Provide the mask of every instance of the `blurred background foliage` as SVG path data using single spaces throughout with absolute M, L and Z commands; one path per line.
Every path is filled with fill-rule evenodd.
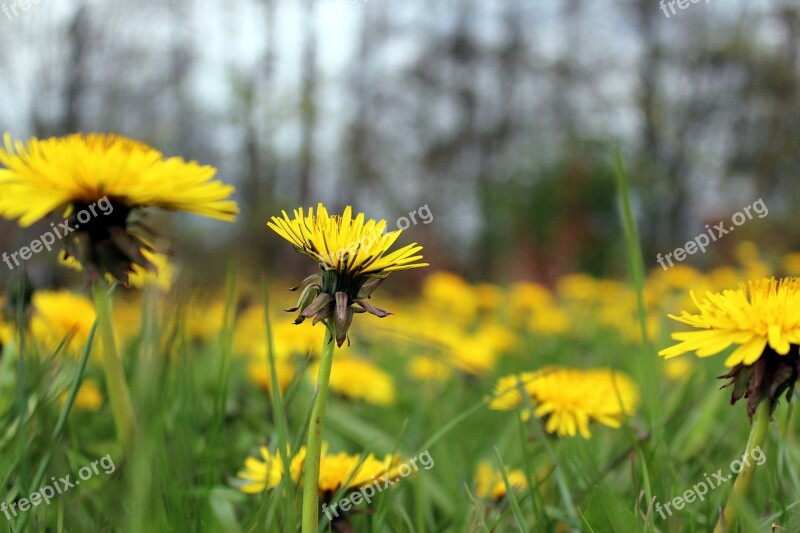
M 602 276 L 620 273 L 623 252 L 613 189 L 611 155 L 615 142 L 621 143 L 630 162 L 635 206 L 647 268 L 656 267 L 655 253 L 670 251 L 761 196 L 771 212 L 766 219 L 748 223 L 741 231 L 758 231 L 761 249 L 796 250 L 800 234 L 792 216 L 800 191 L 795 185 L 800 165 L 800 58 L 800 9 L 794 0 L 695 3 L 667 19 L 654 0 L 558 0 L 517 2 L 496 0 L 239 0 L 123 1 L 111 3 L 73 0 L 37 4 L 12 19 L 0 17 L 0 129 L 18 139 L 80 131 L 112 131 L 141 139 L 165 151 L 217 166 L 222 180 L 235 183 L 243 215 L 233 227 L 181 218 L 150 220 L 163 233 L 183 236 L 179 257 L 209 266 L 198 274 L 212 279 L 231 257 L 279 274 L 293 271 L 303 259 L 274 260 L 282 244 L 264 229 L 266 219 L 281 210 L 324 202 L 334 210 L 347 204 L 390 223 L 427 204 L 435 217 L 431 224 L 411 226 L 409 239 L 423 243 L 432 264 L 467 275 L 470 280 L 527 279 L 550 284 L 561 274 L 583 270 Z M 15 250 L 41 233 L 37 227 L 22 231 L 6 221 L 0 222 L 0 249 Z M 29 265 L 37 285 L 53 283 L 52 257 Z M 688 258 L 693 266 L 706 267 L 731 251 L 723 241 L 705 255 Z

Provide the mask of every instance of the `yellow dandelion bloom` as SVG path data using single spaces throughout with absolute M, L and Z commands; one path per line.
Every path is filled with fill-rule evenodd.
M 64 352 L 75 356 L 79 355 L 87 340 L 96 316 L 92 302 L 86 298 L 67 291 L 43 291 L 35 293 L 32 300 L 33 312 L 30 326 L 33 337 L 39 342 L 45 354 L 52 354 L 63 341 L 71 336 L 70 340 L 64 347 Z
M 3 320 L 2 313 L 0 313 L 0 350 L 8 343 L 13 339 L 13 330 L 10 325 Z M 3 301 L 4 300 L 0 299 L 0 309 L 2 309 L 4 305 Z
M 544 334 L 555 335 L 565 333 L 569 331 L 571 327 L 571 320 L 569 315 L 564 309 L 552 304 L 547 304 L 546 306 L 538 307 L 531 313 L 528 326 L 532 332 Z
M 476 317 L 480 302 L 475 291 L 464 279 L 453 273 L 440 271 L 431 274 L 425 278 L 422 288 L 422 295 L 425 307 L 432 312 L 447 316 L 450 321 L 460 324 L 470 324 Z
M 5 134 L 5 146 L 0 149 L 0 195 L 0 216 L 17 220 L 25 228 L 60 209 L 66 221 L 61 225 L 63 242 L 69 255 L 75 256 L 94 280 L 107 273 L 124 282 L 134 263 L 150 270 L 153 266 L 140 252 L 146 247 L 140 238 L 129 232 L 129 219 L 136 209 L 150 207 L 191 213 L 231 222 L 238 212 L 237 204 L 229 199 L 235 189 L 214 179 L 216 169 L 176 157 L 166 157 L 160 152 L 143 143 L 113 134 L 75 134 L 41 140 L 31 139 L 28 143 L 12 142 L 10 135 Z
M 665 376 L 672 381 L 680 381 L 688 378 L 694 370 L 694 365 L 688 360 L 684 358 L 679 359 L 673 359 L 665 361 Z
M 784 273 L 793 276 L 800 276 L 800 252 L 786 254 L 781 261 L 781 266 Z
M 114 134 L 73 134 L 63 137 L 40 140 L 32 138 L 26 145 L 21 142 L 12 142 L 10 134 L 5 134 L 5 148 L 0 148 L 0 162 L 8 170 L 0 171 L 0 188 L 3 192 L 0 210 L 8 218 L 19 218 L 22 226 L 27 227 L 54 211 L 75 204 L 90 204 L 106 197 L 130 208 L 152 206 L 174 211 L 184 211 L 232 222 L 238 212 L 235 202 L 228 200 L 233 191 L 233 187 L 214 180 L 215 169 L 175 157 L 167 158 L 161 153 L 143 143 Z
M 367 220 L 362 212 L 353 217 L 352 207 L 347 206 L 342 215 L 329 215 L 323 204 L 318 204 L 316 214 L 310 207 L 306 216 L 301 209 L 295 210 L 293 219 L 284 211 L 282 218 L 274 217 L 266 225 L 294 246 L 296 250 L 316 260 L 322 273 L 309 277 L 292 290 L 302 290 L 297 304 L 291 311 L 301 312 L 295 322 L 299 324 L 308 318 L 313 318 L 315 323 L 331 318 L 335 338 L 340 348 L 345 341 L 355 312 L 367 312 L 382 318 L 390 315 L 388 311 L 372 305 L 366 301 L 383 280 L 393 272 L 429 266 L 420 261 L 422 247 L 414 243 L 392 252 L 388 251 L 401 235 L 402 229 L 386 233 L 387 221 Z
M 427 357 L 415 357 L 410 361 L 408 371 L 410 376 L 421 381 L 445 381 L 450 377 L 451 373 L 450 367 L 438 360 Z
M 415 243 L 386 254 L 401 234 L 402 230 L 386 232 L 387 222 L 383 220 L 377 221 L 372 219 L 366 220 L 364 213 L 359 213 L 354 219 L 351 206 L 347 206 L 341 216 L 329 215 L 326 208 L 320 203 L 317 207 L 316 215 L 310 207 L 306 216 L 301 209 L 295 210 L 293 220 L 284 210 L 282 218 L 272 217 L 268 226 L 296 247 L 297 251 L 316 259 L 324 270 L 333 270 L 352 276 L 379 275 L 385 273 L 429 266 L 419 261 L 423 256 L 417 255 L 423 248 Z
M 329 498 L 338 492 L 343 486 L 348 490 L 357 489 L 374 481 L 395 480 L 398 476 L 396 471 L 399 463 L 399 456 L 386 455 L 383 459 L 378 459 L 372 453 L 364 457 L 343 452 L 336 454 L 329 454 L 327 445 L 323 444 L 320 467 L 319 491 L 322 498 Z M 260 447 L 260 458 L 250 457 L 246 459 L 244 469 L 237 474 L 241 481 L 240 490 L 245 493 L 254 494 L 275 488 L 279 485 L 284 475 L 284 462 L 280 453 L 272 453 L 265 447 Z M 290 480 L 296 484 L 301 476 L 306 453 L 304 446 L 290 460 Z
M 210 342 L 218 336 L 223 327 L 225 316 L 225 304 L 221 299 L 204 295 L 200 293 L 194 293 L 187 304 L 180 308 L 186 313 L 182 318 L 185 322 L 185 330 L 190 339 L 196 341 Z
M 474 485 L 475 489 L 475 496 L 482 499 L 490 499 L 496 502 L 507 496 L 507 488 L 501 472 L 497 470 L 487 461 L 481 461 L 477 466 Z M 526 476 L 522 470 L 507 470 L 506 475 L 508 479 L 510 486 L 517 491 L 524 491 L 528 486 Z
M 269 393 L 272 389 L 272 384 L 271 371 L 267 360 L 253 361 L 248 364 L 247 370 L 249 378 L 256 384 Z M 292 381 L 297 371 L 295 366 L 291 361 L 285 360 L 276 360 L 275 365 L 280 391 L 284 392 Z
M 520 282 L 511 286 L 510 299 L 510 307 L 512 316 L 524 316 L 541 306 L 547 306 L 551 305 L 553 301 L 553 297 L 550 291 L 545 287 L 539 284 L 530 282 Z
M 660 351 L 659 355 L 669 358 L 693 351 L 699 358 L 718 354 L 732 346 L 736 347 L 724 362 L 731 370 L 720 378 L 731 378 L 727 386 L 733 386 L 731 397 L 732 404 L 742 398 L 747 398 L 748 411 L 752 415 L 762 401 L 769 400 L 770 410 L 774 409 L 780 396 L 786 391 L 787 401 L 791 396 L 800 372 L 800 278 L 771 278 L 740 285 L 739 289 L 707 294 L 701 303 L 692 292 L 692 299 L 701 314 L 693 314 L 683 311 L 680 316 L 668 315 L 673 319 L 694 327 L 695 331 L 673 333 L 672 338 L 682 342 Z
M 96 381 L 91 379 L 85 379 L 76 395 L 73 407 L 76 409 L 92 412 L 98 411 L 103 406 L 103 396 Z M 60 397 L 61 404 L 65 403 L 69 395 L 69 391 L 65 391 Z
M 359 400 L 376 405 L 385 406 L 391 405 L 395 402 L 396 394 L 394 379 L 391 374 L 384 371 L 372 363 L 347 355 L 342 355 L 333 366 L 330 378 L 330 389 L 340 395 L 353 400 Z M 310 367 L 310 377 L 315 382 L 319 365 L 316 363 Z
M 726 290 L 720 293 L 707 293 L 703 301 L 698 301 L 693 292 L 692 298 L 701 313 L 693 315 L 683 310 L 680 316 L 668 315 L 673 319 L 702 331 L 677 332 L 672 334 L 672 338 L 682 342 L 660 351 L 659 355 L 669 358 L 693 351 L 699 357 L 706 357 L 718 354 L 733 345 L 738 346 L 725 361 L 725 366 L 732 367 L 740 364 L 751 365 L 761 357 L 767 345 L 779 355 L 788 355 L 791 345 L 800 344 L 800 278 L 790 278 L 776 280 L 772 278 L 740 285 L 737 290 Z
M 639 402 L 638 390 L 630 378 L 620 372 L 608 369 L 596 369 L 586 370 L 566 368 L 550 367 L 537 371 L 504 377 L 499 380 L 489 405 L 494 410 L 508 410 L 525 406 L 525 401 L 520 394 L 520 382 L 534 407 L 534 416 L 546 419 L 546 430 L 561 437 L 579 434 L 586 439 L 590 438 L 589 422 L 594 421 L 612 428 L 620 427 L 625 417 L 633 414 Z M 521 415 L 526 418 L 531 414 L 524 408 Z

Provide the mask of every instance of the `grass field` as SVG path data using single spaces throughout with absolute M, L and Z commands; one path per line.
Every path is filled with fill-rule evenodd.
M 738 262 L 703 273 L 683 265 L 644 274 L 630 217 L 626 222 L 631 281 L 595 279 L 585 274 L 566 275 L 552 288 L 532 283 L 474 284 L 430 266 L 421 291 L 403 292 L 402 273 L 390 277 L 374 300 L 394 313 L 385 318 L 357 314 L 344 346 L 335 350 L 325 426 L 320 492 L 321 503 L 338 506 L 338 516 L 321 512 L 320 528 L 342 531 L 711 531 L 730 494 L 751 429 L 744 400 L 730 407 L 730 389 L 720 390 L 724 358 L 686 355 L 667 360 L 656 355 L 682 327 L 666 315 L 694 308 L 689 294 L 734 288 L 743 280 L 800 273 L 800 256 L 762 257 L 754 243 L 737 244 Z M 11 315 L 2 326 L 3 357 L 0 361 L 0 471 L 5 489 L 3 531 L 295 531 L 300 523 L 302 456 L 326 330 L 322 324 L 292 324 L 294 315 L 285 313 L 297 296 L 284 289 L 300 280 L 277 280 L 264 273 L 245 273 L 232 266 L 219 286 L 192 290 L 170 283 L 171 271 L 142 276 L 140 289 L 113 289 L 114 336 L 96 334 L 95 321 L 103 299 L 67 289 L 34 292 L 27 309 L 11 290 L 5 304 Z M 795 411 L 781 401 L 763 443 L 747 455 L 754 478 L 744 497 L 734 499 L 739 531 L 800 530 L 796 501 L 800 490 Z M 119 348 L 135 417 L 135 433 L 125 435 L 108 391 L 126 388 L 102 364 L 110 344 Z

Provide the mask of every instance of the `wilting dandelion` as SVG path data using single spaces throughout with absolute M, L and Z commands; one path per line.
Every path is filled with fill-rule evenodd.
M 672 319 L 694 327 L 695 331 L 673 333 L 672 337 L 681 343 L 660 351 L 659 355 L 669 358 L 694 351 L 698 357 L 707 357 L 721 353 L 731 347 L 736 346 L 724 363 L 731 370 L 720 378 L 731 379 L 726 386 L 732 387 L 731 404 L 744 397 L 747 401 L 748 412 L 752 419 L 752 427 L 746 453 L 763 445 L 771 415 L 784 392 L 788 401 L 792 396 L 800 371 L 800 278 L 775 279 L 771 278 L 741 284 L 738 289 L 706 294 L 701 302 L 692 294 L 692 299 L 699 310 L 699 315 L 683 311 L 680 316 L 669 315 Z M 743 497 L 752 474 L 749 464 L 739 473 L 731 496 L 717 529 L 732 528 L 735 520 L 735 510 L 732 504 L 733 496 Z
M 633 414 L 638 404 L 639 396 L 635 384 L 623 373 L 607 369 L 595 369 L 587 370 L 551 367 L 534 372 L 528 372 L 501 378 L 496 385 L 490 408 L 498 410 L 522 409 L 521 414 L 524 420 L 530 417 L 529 405 L 533 406 L 535 416 L 546 420 L 545 430 L 561 437 L 580 435 L 586 439 L 590 438 L 589 422 L 594 421 L 612 428 L 620 427 L 625 417 Z M 520 388 L 530 397 L 526 400 L 521 394 Z
M 428 266 L 419 254 L 423 248 L 415 243 L 403 247 L 393 252 L 389 251 L 403 231 L 386 232 L 387 221 L 368 219 L 361 212 L 354 217 L 350 206 L 346 207 L 342 215 L 329 215 L 323 204 L 318 204 L 316 214 L 311 208 L 306 215 L 302 209 L 295 209 L 293 219 L 284 211 L 281 218 L 273 217 L 267 225 L 294 246 L 297 251 L 309 256 L 317 262 L 320 272 L 305 279 L 295 290 L 301 291 L 297 304 L 291 311 L 299 311 L 296 324 L 312 318 L 314 323 L 324 322 L 328 332 L 323 348 L 308 435 L 308 455 L 305 468 L 302 529 L 304 533 L 316 532 L 318 520 L 318 491 L 322 430 L 332 365 L 334 338 L 339 348 L 345 342 L 355 313 L 368 312 L 383 319 L 391 313 L 366 301 L 380 284 L 392 272 Z
M 62 240 L 67 255 L 76 259 L 92 281 L 97 320 L 102 342 L 107 385 L 117 430 L 124 445 L 131 446 L 136 425 L 123 367 L 115 345 L 110 298 L 104 279 L 106 275 L 125 284 L 137 267 L 150 271 L 155 266 L 144 252 L 151 250 L 141 235 L 142 226 L 136 218 L 142 208 L 152 207 L 192 213 L 232 222 L 238 212 L 236 203 L 229 200 L 234 188 L 214 179 L 215 169 L 175 157 L 168 158 L 146 144 L 114 134 L 75 134 L 41 140 L 31 139 L 28 143 L 12 142 L 10 135 L 5 134 L 5 148 L 0 148 L 0 192 L 0 216 L 17 220 L 24 228 L 59 210 L 62 214 Z M 81 213 L 93 215 L 81 218 Z

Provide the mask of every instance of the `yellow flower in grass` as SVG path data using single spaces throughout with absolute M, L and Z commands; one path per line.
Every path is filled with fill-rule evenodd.
M 384 406 L 392 405 L 395 401 L 396 393 L 394 380 L 392 376 L 372 363 L 346 355 L 337 357 L 336 363 L 333 367 L 330 378 L 330 390 L 348 399 L 364 401 L 375 405 Z M 314 381 L 318 370 L 318 362 L 310 367 L 310 376 Z
M 460 324 L 470 324 L 475 318 L 480 302 L 475 291 L 464 279 L 453 273 L 442 271 L 433 273 L 426 277 L 422 289 L 422 293 L 425 307 L 435 313 L 445 316 L 450 320 Z
M 33 310 L 33 315 L 31 319 L 31 332 L 46 355 L 52 354 L 65 340 L 70 339 L 64 346 L 64 352 L 70 355 L 79 356 L 87 340 L 96 316 L 93 304 L 90 300 L 67 291 L 42 291 L 35 293 L 32 300 Z M 100 342 L 97 337 L 94 342 Z
M 569 332 L 571 325 L 571 320 L 569 315 L 564 309 L 552 304 L 548 304 L 545 306 L 536 308 L 532 311 L 528 325 L 531 331 L 535 333 L 556 335 Z
M 422 381 L 445 381 L 451 376 L 451 368 L 442 362 L 436 359 L 428 357 L 415 357 L 410 361 L 408 369 L 409 374 L 415 379 Z
M 672 333 L 672 338 L 682 342 L 660 351 L 659 355 L 670 358 L 694 351 L 699 358 L 718 354 L 735 345 L 734 351 L 725 359 L 725 366 L 733 369 L 722 378 L 731 378 L 729 385 L 733 385 L 732 403 L 743 397 L 748 398 L 748 407 L 752 415 L 760 401 L 768 399 L 773 409 L 781 393 L 786 392 L 788 400 L 800 373 L 800 359 L 797 352 L 800 341 L 800 278 L 786 278 L 778 280 L 771 278 L 741 284 L 738 289 L 706 294 L 700 302 L 692 292 L 692 298 L 700 314 L 693 314 L 683 311 L 680 316 L 668 315 L 673 319 L 693 327 L 693 331 Z
M 477 466 L 475 478 L 475 496 L 482 499 L 490 499 L 496 502 L 504 498 L 507 494 L 507 487 L 501 472 L 497 470 L 487 461 L 481 461 Z M 528 487 L 526 475 L 522 470 L 507 470 L 506 474 L 510 486 L 516 491 L 524 491 Z
M 193 341 L 211 342 L 218 337 L 224 325 L 225 313 L 225 303 L 218 298 L 205 295 L 195 292 L 186 304 L 181 306 L 174 314 L 180 312 L 185 314 L 177 319 L 184 321 L 184 328 L 187 335 Z
M 328 454 L 327 445 L 323 445 L 320 466 L 319 493 L 323 500 L 331 499 L 343 486 L 348 491 L 358 489 L 362 486 L 376 482 L 395 481 L 399 476 L 397 469 L 399 462 L 399 456 L 386 455 L 383 459 L 376 458 L 372 453 L 365 457 L 344 453 Z M 239 472 L 240 484 L 239 488 L 243 493 L 254 494 L 276 488 L 284 477 L 284 461 L 280 453 L 272 453 L 267 447 L 260 447 L 260 457 L 250 457 L 246 459 L 244 469 Z M 290 460 L 290 480 L 294 483 L 298 482 L 302 473 L 306 452 L 304 446 Z
M 113 134 L 75 134 L 41 140 L 31 139 L 28 143 L 12 142 L 10 135 L 6 134 L 5 147 L 0 150 L 0 194 L 0 216 L 17 220 L 25 228 L 56 211 L 62 211 L 65 221 L 53 228 L 61 238 L 68 254 L 77 258 L 94 280 L 108 273 L 126 284 L 134 264 L 150 270 L 154 267 L 141 251 L 147 247 L 142 239 L 133 231 L 140 222 L 134 219 L 140 208 L 156 207 L 172 211 L 182 211 L 231 222 L 238 212 L 235 202 L 229 200 L 234 188 L 214 180 L 215 168 L 173 157 L 167 157 L 144 143 Z
M 305 254 L 317 261 L 321 273 L 309 277 L 292 290 L 301 290 L 297 305 L 289 311 L 299 311 L 298 324 L 311 317 L 315 323 L 332 318 L 333 331 L 338 347 L 344 344 L 355 312 L 367 312 L 382 318 L 388 316 L 389 312 L 367 302 L 373 292 L 385 278 L 393 272 L 428 266 L 420 261 L 422 247 L 414 243 L 403 247 L 393 252 L 389 251 L 403 231 L 385 232 L 387 224 L 385 220 L 366 219 L 362 212 L 353 217 L 351 206 L 347 206 L 342 215 L 329 215 L 323 204 L 318 204 L 316 214 L 311 208 L 306 215 L 302 209 L 295 209 L 293 219 L 284 211 L 281 218 L 273 217 L 267 225 L 279 235 L 291 243 L 298 252 Z
M 10 325 L 3 320 L 2 314 L 0 311 L 0 350 L 2 350 L 3 346 L 10 342 L 13 338 L 13 330 Z M 2 299 L 0 299 L 0 310 L 4 309 L 4 303 Z
M 673 359 L 665 361 L 665 375 L 669 380 L 676 381 L 680 381 L 688 378 L 695 369 L 693 364 L 688 360 L 684 358 L 679 359 Z
M 510 295 L 510 311 L 513 316 L 525 316 L 541 306 L 546 306 L 551 305 L 553 301 L 553 297 L 550 291 L 545 287 L 539 284 L 530 282 L 522 282 L 512 285 Z
M 791 276 L 800 276 L 800 252 L 786 254 L 781 261 L 781 267 L 784 273 Z
M 75 399 L 74 408 L 77 409 L 92 412 L 98 411 L 103 406 L 103 397 L 98 386 L 96 381 L 89 379 L 83 381 Z M 61 404 L 65 403 L 69 395 L 69 391 L 65 391 L 60 397 Z
M 272 335 L 274 355 L 277 360 L 287 361 L 292 357 L 318 356 L 320 347 L 318 332 L 309 324 L 296 326 L 271 318 Z M 238 317 L 234 339 L 234 354 L 244 355 L 266 360 L 267 354 L 267 344 L 266 322 L 263 306 L 255 306 L 247 309 Z
M 520 384 L 529 398 L 536 417 L 546 419 L 545 429 L 550 433 L 556 433 L 559 437 L 580 435 L 586 439 L 590 438 L 589 423 L 593 421 L 612 428 L 620 427 L 625 417 L 632 415 L 638 405 L 639 395 L 635 384 L 623 373 L 608 369 L 592 369 L 588 370 L 553 367 L 547 367 L 535 372 L 527 372 L 502 378 L 498 382 L 489 405 L 491 409 L 502 410 L 523 408 L 522 415 L 526 420 L 531 414 L 526 407 L 527 401 L 520 395 Z
M 269 393 L 272 389 L 272 383 L 271 370 L 267 359 L 249 362 L 247 369 L 249 378 L 255 383 Z M 291 361 L 285 360 L 275 360 L 276 372 L 280 390 L 282 393 L 286 390 L 294 378 L 297 371 L 296 367 Z

